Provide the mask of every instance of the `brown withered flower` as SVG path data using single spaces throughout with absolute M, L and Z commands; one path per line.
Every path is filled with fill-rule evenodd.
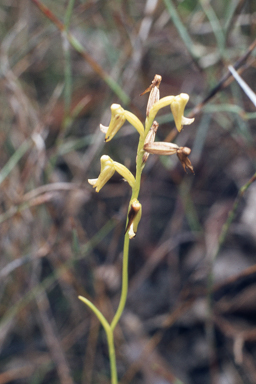
M 194 170 L 192 165 L 191 162 L 188 157 L 190 154 L 191 153 L 191 149 L 187 147 L 180 147 L 177 151 L 177 155 L 182 165 L 185 172 L 186 172 L 186 168 L 189 169 L 194 175 Z
M 165 142 L 154 142 L 152 143 L 148 143 L 144 145 L 144 150 L 149 153 L 151 154 L 162 155 L 170 155 L 177 154 L 178 157 L 182 165 L 185 172 L 187 168 L 194 174 L 193 166 L 192 166 L 191 162 L 188 157 L 191 152 L 191 149 L 187 147 L 179 147 L 177 144 Z

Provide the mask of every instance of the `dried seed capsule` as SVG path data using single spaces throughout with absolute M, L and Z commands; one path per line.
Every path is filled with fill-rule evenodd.
M 155 141 L 155 137 L 157 130 L 159 126 L 160 125 L 156 122 L 158 121 L 154 121 L 147 135 L 145 140 L 144 145 L 149 143 L 153 143 Z M 149 154 L 148 152 L 144 152 L 143 159 L 142 158 L 143 164 L 145 164 L 148 158 Z
M 160 75 L 155 75 L 151 85 L 141 94 L 139 95 L 141 96 L 148 92 L 150 92 L 149 98 L 148 100 L 146 112 L 146 116 L 148 116 L 151 108 L 158 100 L 159 102 L 160 95 L 159 88 L 162 78 Z
M 175 144 L 166 142 L 155 142 L 153 143 L 148 143 L 144 145 L 144 150 L 149 153 L 151 154 L 162 155 L 171 155 L 176 154 L 179 149 L 179 146 Z

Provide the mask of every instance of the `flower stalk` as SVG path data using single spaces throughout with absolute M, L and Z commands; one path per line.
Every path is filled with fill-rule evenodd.
M 155 142 L 155 138 L 158 127 L 158 124 L 155 118 L 159 110 L 166 106 L 170 106 L 178 132 L 182 129 L 183 125 L 187 125 L 192 123 L 195 119 L 188 119 L 183 116 L 184 110 L 189 98 L 189 95 L 183 93 L 177 96 L 168 96 L 160 99 L 159 87 L 162 79 L 160 75 L 155 75 L 152 83 L 141 95 L 150 92 L 146 113 L 145 128 L 136 116 L 132 113 L 123 109 L 120 105 L 114 103 L 111 107 L 111 118 L 109 126 L 100 125 L 101 130 L 105 135 L 105 141 L 108 142 L 113 138 L 124 124 L 126 120 L 135 127 L 139 134 L 139 140 L 137 149 L 136 164 L 136 173 L 135 178 L 132 174 L 125 166 L 112 160 L 109 156 L 103 155 L 101 158 L 101 168 L 100 173 L 97 179 L 89 179 L 88 182 L 99 192 L 116 171 L 128 182 L 132 190 L 128 210 L 125 228 L 123 251 L 122 282 L 120 301 L 117 309 L 112 321 L 109 323 L 97 308 L 86 298 L 79 296 L 79 299 L 83 301 L 96 315 L 104 328 L 106 333 L 109 350 L 111 373 L 111 384 L 118 384 L 116 366 L 114 340 L 114 330 L 120 319 L 124 310 L 127 298 L 128 290 L 128 279 L 129 247 L 130 239 L 135 237 L 142 213 L 142 207 L 138 199 L 140 190 L 142 172 L 149 154 L 166 155 L 171 155 L 176 154 L 181 162 L 184 170 L 188 169 L 194 174 L 192 165 L 188 157 L 191 151 L 188 147 L 179 147 L 177 144 L 164 142 Z

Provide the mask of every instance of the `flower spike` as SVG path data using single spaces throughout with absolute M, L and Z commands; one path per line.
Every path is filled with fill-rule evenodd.
M 174 119 L 177 130 L 180 132 L 183 127 L 183 125 L 189 125 L 194 122 L 194 118 L 190 119 L 183 116 L 184 110 L 189 98 L 188 94 L 183 93 L 177 96 L 176 96 L 174 100 L 171 104 L 171 110 L 173 114 Z
M 96 179 L 88 179 L 89 184 L 90 184 L 94 187 L 92 188 L 96 188 L 96 192 L 99 192 L 102 187 L 106 184 L 108 180 L 112 177 L 115 172 L 113 161 L 109 156 L 105 155 L 103 155 L 100 160 L 101 162 L 101 169 L 99 177 Z

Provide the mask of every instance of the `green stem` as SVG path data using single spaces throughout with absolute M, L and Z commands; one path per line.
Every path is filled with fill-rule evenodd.
M 82 296 L 78 296 L 78 298 L 86 304 L 94 313 L 97 317 L 101 323 L 105 331 L 107 338 L 108 346 L 109 350 L 109 354 L 111 373 L 111 384 L 118 384 L 117 376 L 116 361 L 114 342 L 113 329 L 112 331 L 111 327 L 106 319 L 101 312 L 97 309 L 93 303 L 84 297 Z
M 117 372 L 116 365 L 116 357 L 115 353 L 114 338 L 113 331 L 110 326 L 109 328 L 109 332 L 107 333 L 107 337 L 109 352 L 110 365 L 111 375 L 111 384 L 118 384 Z
M 125 235 L 124 241 L 123 252 L 123 257 L 122 278 L 122 284 L 121 295 L 119 305 L 115 315 L 112 321 L 111 326 L 113 332 L 123 312 L 126 303 L 128 290 L 128 271 L 129 251 L 129 236 L 128 231 Z

